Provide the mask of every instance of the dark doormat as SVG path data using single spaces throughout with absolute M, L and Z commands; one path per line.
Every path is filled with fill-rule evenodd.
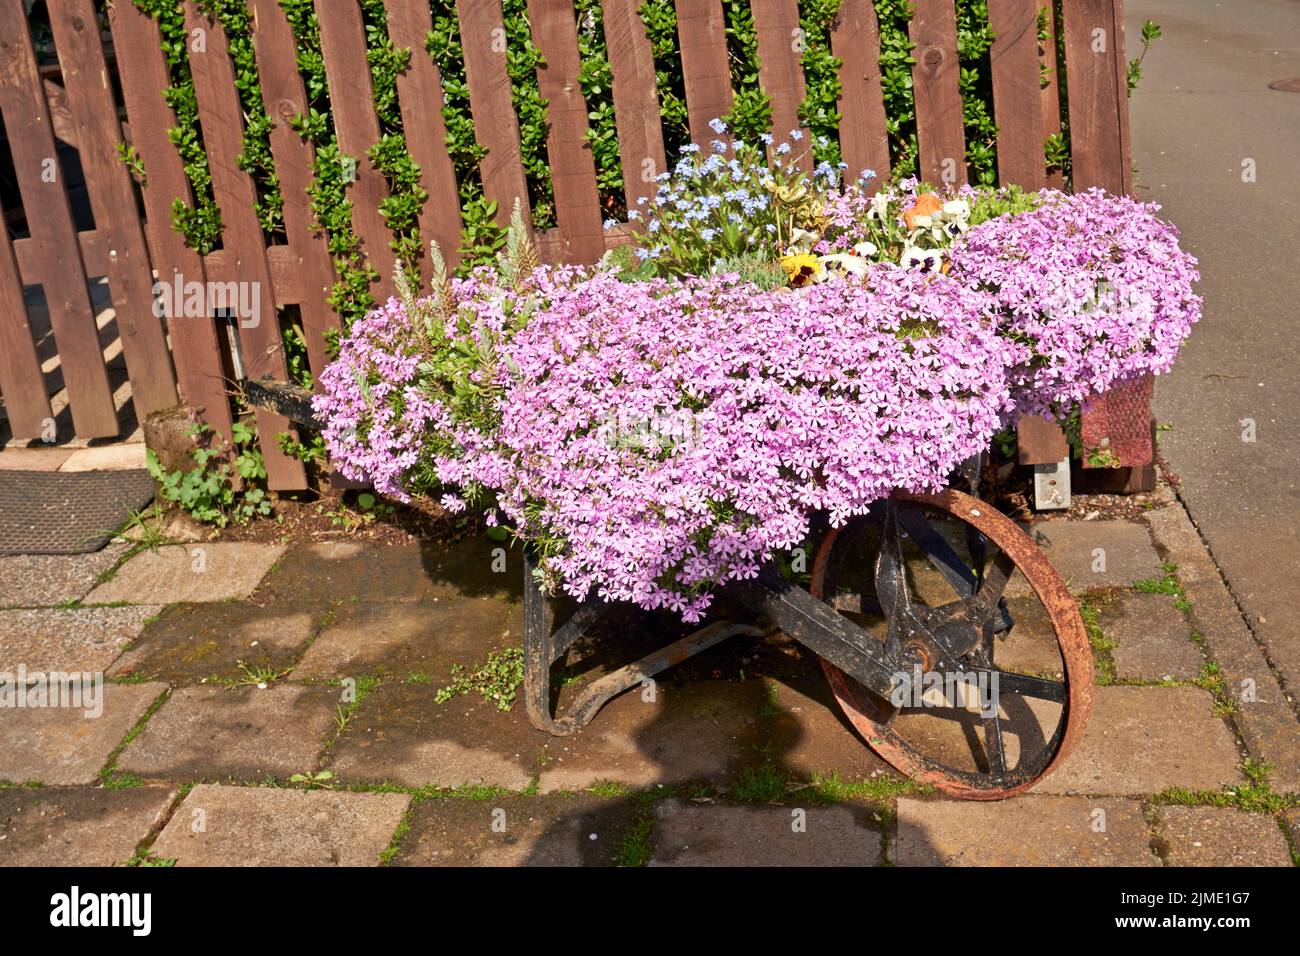
M 146 470 L 60 473 L 27 471 L 0 471 L 0 554 L 72 554 L 94 552 L 105 546 L 115 531 L 122 526 L 132 512 L 144 508 L 154 497 L 155 483 Z

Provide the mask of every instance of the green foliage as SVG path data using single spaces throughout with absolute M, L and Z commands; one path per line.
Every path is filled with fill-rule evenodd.
M 1162 36 L 1161 27 L 1153 21 L 1148 20 L 1143 23 L 1140 34 L 1141 46 L 1140 54 L 1128 62 L 1126 84 L 1127 92 L 1130 96 L 1142 78 L 1142 63 L 1153 42 Z
M 464 665 L 459 664 L 453 665 L 451 683 L 437 692 L 435 698 L 436 703 L 444 703 L 458 696 L 476 692 L 486 701 L 503 711 L 509 711 L 512 707 L 524 677 L 524 655 L 522 647 L 511 647 L 498 652 L 488 652 L 484 663 L 468 674 Z
M 157 21 L 160 34 L 160 45 L 170 73 L 170 85 L 162 91 L 164 99 L 175 115 L 177 125 L 168 130 L 168 138 L 177 149 L 191 190 L 191 198 L 175 197 L 172 207 L 173 225 L 190 247 L 203 254 L 213 251 L 221 233 L 221 217 L 213 196 L 207 156 L 200 132 L 197 101 L 188 62 L 189 35 L 185 28 L 183 11 L 178 0 L 133 0 L 137 8 Z
M 256 517 L 270 515 L 271 507 L 266 488 L 266 472 L 255 429 L 243 421 L 235 421 L 232 430 L 232 444 L 222 446 L 207 425 L 195 425 L 190 434 L 208 441 L 207 447 L 198 447 L 194 453 L 197 468 L 187 471 L 166 471 L 152 450 L 148 452 L 147 465 L 149 472 L 158 484 L 161 496 L 176 504 L 198 521 L 224 527 L 230 523 L 244 524 Z
M 624 179 L 612 97 L 613 77 L 607 54 L 602 22 L 601 0 L 573 0 L 578 26 L 578 42 L 581 67 L 579 77 L 580 89 L 589 106 L 587 138 L 595 164 L 601 207 L 607 217 L 625 220 L 627 211 L 624 194 Z M 631 173 L 638 177 L 641 171 L 635 168 Z
M 724 0 L 724 20 L 730 66 L 732 91 L 732 108 L 722 117 L 736 137 L 745 142 L 755 142 L 760 134 L 771 131 L 772 111 L 770 97 L 760 88 L 758 44 L 750 0 Z M 774 131 L 780 137 L 788 136 L 789 130 Z
M 918 148 L 916 136 L 916 119 L 911 70 L 915 62 L 908 30 L 911 11 L 909 0 L 875 0 L 880 38 L 879 64 L 892 171 L 896 177 L 914 175 L 917 171 Z
M 656 73 L 656 85 L 660 105 L 661 123 L 667 156 L 671 157 L 679 153 L 682 146 L 690 142 L 688 107 L 685 96 L 685 82 L 682 74 L 675 8 L 672 0 L 646 0 L 638 10 L 652 48 Z
M 801 63 L 805 76 L 806 93 L 798 111 L 800 121 L 812 134 L 814 163 L 826 162 L 837 168 L 842 158 L 838 140 L 838 133 L 841 116 L 838 109 L 838 100 L 842 92 L 839 71 L 843 62 L 833 56 L 830 49 L 830 30 L 843 0 L 805 0 L 799 5 L 802 52 Z

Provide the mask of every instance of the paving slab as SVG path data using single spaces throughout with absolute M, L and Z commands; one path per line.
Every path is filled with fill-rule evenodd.
M 118 768 L 144 777 L 189 780 L 258 780 L 270 775 L 283 779 L 315 768 L 319 753 L 334 731 L 341 690 L 336 687 L 311 687 L 279 683 L 261 689 L 255 686 L 227 687 L 188 687 L 177 689 L 118 758 Z
M 1099 622 L 1105 634 L 1117 643 L 1112 652 L 1117 676 L 1122 679 L 1191 681 L 1199 676 L 1204 658 L 1199 648 L 1192 640 L 1191 626 L 1170 595 L 1135 593 L 1124 595 L 1118 603 L 1101 611 Z
M 81 600 L 95 587 L 98 577 L 108 571 L 119 561 L 127 546 L 123 544 L 111 544 L 97 552 L 75 555 L 26 555 L 0 556 L 0 607 L 32 607 L 49 606 Z
M 1152 849 L 1140 802 L 1128 799 L 1022 795 L 1002 802 L 979 802 L 902 797 L 898 801 L 896 835 L 890 846 L 891 861 L 900 866 L 1158 866 L 1162 863 Z
M 101 788 L 16 788 L 0 791 L 0 855 L 6 866 L 21 867 L 52 866 L 110 866 L 123 863 L 133 855 L 138 844 L 162 825 L 176 791 L 163 787 L 144 787 L 109 791 Z
M 106 471 L 147 468 L 147 448 L 141 441 L 134 443 L 118 443 L 74 450 L 57 470 L 64 472 Z
M 876 866 L 882 863 L 882 837 L 875 819 L 877 811 L 868 805 L 847 803 L 819 807 L 733 806 L 716 803 L 702 804 L 672 799 L 656 804 L 651 866 L 736 866 L 759 867 L 798 866 Z
M 7 708 L 0 712 L 0 779 L 16 783 L 39 781 L 47 785 L 76 785 L 93 783 L 111 754 L 167 686 L 159 682 L 131 685 L 102 684 L 102 699 L 95 703 L 83 697 L 83 707 Z M 88 716 L 84 705 L 92 703 L 100 716 Z
M 39 471 L 56 471 L 73 453 L 74 449 L 62 448 L 25 448 L 0 450 L 0 470 Z
M 1192 614 L 1212 659 L 1220 665 L 1226 688 L 1239 700 L 1234 722 L 1254 757 L 1274 766 L 1269 782 L 1277 792 L 1300 793 L 1300 728 L 1293 702 L 1288 700 L 1264 656 L 1233 595 L 1225 587 L 1218 567 L 1213 562 L 1187 512 L 1177 503 L 1151 511 L 1145 516 L 1156 538 L 1178 565 L 1178 576 L 1192 605 Z
M 631 827 L 637 811 L 631 798 L 606 798 L 584 793 L 524 797 L 510 796 L 482 800 L 460 799 L 431 799 L 412 808 L 410 827 L 400 844 L 392 865 L 411 866 L 608 866 L 616 864 L 620 838 Z
M 27 671 L 97 673 L 105 672 L 127 645 L 141 633 L 147 620 L 161 611 L 160 607 L 131 606 L 127 607 L 94 607 L 63 609 L 27 609 L 0 611 L 0 673 L 14 672 L 21 663 Z
M 112 579 L 96 587 L 86 598 L 86 603 L 124 603 L 163 605 L 182 602 L 208 602 L 246 598 L 286 550 L 282 545 L 228 542 L 165 546 L 153 551 L 142 551 L 120 567 Z
M 294 548 L 262 585 L 256 597 L 260 601 L 311 601 L 325 594 L 344 601 L 355 598 L 363 601 L 412 602 L 435 597 L 473 597 L 522 598 L 522 573 L 518 549 L 506 551 L 501 571 L 494 571 L 494 550 L 505 546 L 486 538 L 472 538 L 449 544 L 444 542 L 401 541 L 396 543 L 338 542 L 319 542 Z
M 1064 579 L 1073 593 L 1080 593 L 1094 588 L 1129 587 L 1137 580 L 1162 578 L 1162 565 L 1144 523 L 1117 520 L 1075 521 L 1056 519 L 1036 522 L 1026 530 Z M 1033 593 L 1026 579 L 1017 570 L 1007 584 L 1007 597 L 1029 597 Z
M 1015 672 L 1060 678 L 1063 672 L 1063 661 L 1055 632 L 1045 608 L 1037 598 L 1009 598 L 1006 604 L 1013 622 L 1011 630 L 998 636 L 994 649 L 994 660 L 999 668 Z
M 435 683 L 383 683 L 365 698 L 334 747 L 330 767 L 342 782 L 355 783 L 389 783 L 414 787 L 431 785 L 450 789 L 464 785 L 486 785 L 521 791 L 533 781 L 542 760 L 546 736 L 529 724 L 521 701 L 508 713 L 483 700 L 477 693 L 455 697 L 439 705 L 435 699 L 439 688 Z
M 1152 687 L 1104 686 L 1096 688 L 1092 715 L 1084 737 L 1065 763 L 1033 788 L 1035 793 L 1070 793 L 1128 795 L 1154 794 L 1172 786 L 1195 790 L 1214 790 L 1243 781 L 1239 768 L 1243 757 L 1225 723 L 1212 713 L 1213 701 L 1209 692 L 1197 687 Z
M 1230 808 L 1171 806 L 1158 806 L 1156 810 L 1159 835 L 1164 845 L 1166 862 L 1172 866 L 1292 866 L 1292 861 L 1287 841 L 1276 819 L 1270 816 L 1246 813 Z
M 414 671 L 438 680 L 448 680 L 453 664 L 473 666 L 481 662 L 489 651 L 521 643 L 523 627 L 522 605 L 500 596 L 428 597 L 420 602 L 344 602 L 338 606 L 295 670 L 296 678 L 321 680 L 378 675 L 404 678 Z
M 661 683 L 654 687 L 654 700 L 646 700 L 646 692 L 637 687 L 608 703 L 587 726 L 570 737 L 550 738 L 546 750 L 546 763 L 539 778 L 540 791 L 579 790 L 607 780 L 636 786 L 703 781 L 724 785 L 743 769 L 761 764 L 765 732 L 760 713 L 767 696 L 761 681 L 751 680 L 742 682 L 706 681 L 680 685 Z
M 249 671 L 267 667 L 278 673 L 291 667 L 300 651 L 309 642 L 328 611 L 324 606 L 283 606 L 259 607 L 245 602 L 188 604 L 169 607 L 148 625 L 110 671 L 110 677 L 145 677 L 182 685 L 204 682 L 212 679 L 235 680 L 246 678 Z
M 852 782 L 884 776 L 901 778 L 900 774 L 879 758 L 849 724 L 825 681 L 801 682 L 799 687 L 774 681 L 774 705 L 778 712 L 770 721 L 770 757 L 782 775 L 808 781 L 816 777 L 834 776 L 843 781 Z
M 378 866 L 380 854 L 389 844 L 412 798 L 408 794 L 343 792 L 327 790 L 306 791 L 274 788 L 203 785 L 196 786 L 187 796 L 150 849 L 152 854 L 163 859 L 175 859 L 178 866 Z

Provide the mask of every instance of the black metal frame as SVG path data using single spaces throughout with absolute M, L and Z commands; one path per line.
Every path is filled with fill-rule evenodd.
M 597 622 L 617 606 L 596 600 L 583 602 L 563 626 L 555 627 L 554 601 L 542 592 L 535 579 L 535 557 L 526 550 L 524 565 L 525 657 L 525 700 L 530 721 L 538 728 L 557 736 L 568 736 L 588 723 L 607 701 L 658 673 L 735 635 L 761 636 L 762 627 L 726 621 L 715 622 L 592 682 L 561 714 L 552 715 L 551 668 Z M 801 587 L 785 580 L 771 564 L 754 580 L 728 583 L 723 590 L 729 598 L 757 613 L 765 620 L 880 695 L 887 696 L 900 663 L 886 659 L 880 640 Z

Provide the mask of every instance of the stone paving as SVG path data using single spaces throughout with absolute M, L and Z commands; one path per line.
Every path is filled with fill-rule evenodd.
M 488 540 L 378 544 L 342 539 L 293 546 L 198 541 L 131 554 L 124 543 L 78 558 L 0 557 L 0 673 L 104 675 L 103 693 L 70 706 L 0 708 L 0 860 L 13 865 L 174 861 L 179 865 L 1124 865 L 1292 865 L 1300 832 L 1300 722 L 1177 503 L 1166 492 L 1139 521 L 1041 519 L 1029 528 L 1081 601 L 1093 645 L 1098 683 L 1091 724 L 1069 761 L 1023 796 L 996 803 L 961 802 L 918 787 L 875 755 L 842 715 L 814 657 L 784 635 L 731 639 L 614 700 L 583 731 L 559 739 L 533 729 L 522 706 L 449 690 L 458 671 L 514 683 L 523 626 L 519 556 Z M 1009 606 L 1016 623 L 994 650 L 1001 667 L 1052 677 L 1063 666 L 1048 620 L 1022 580 L 1012 582 Z M 621 654 L 667 633 L 661 619 L 612 623 L 596 654 L 556 671 L 561 701 Z M 980 722 L 908 714 L 898 726 L 945 754 L 969 760 Z M 1003 716 L 1011 761 L 1024 741 L 1051 731 L 1058 708 L 1035 705 Z M 912 567 L 918 592 L 937 587 L 932 568 Z

